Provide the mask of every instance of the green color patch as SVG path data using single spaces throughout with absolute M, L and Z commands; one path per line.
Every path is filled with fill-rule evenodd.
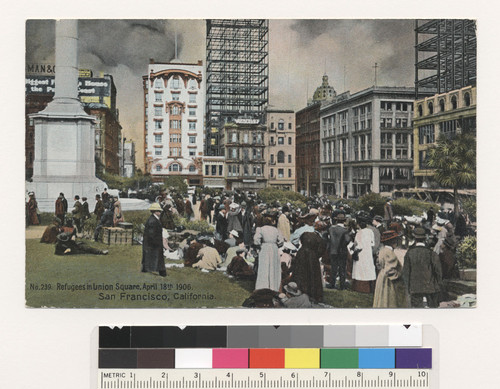
M 321 368 L 358 368 L 359 360 L 359 354 L 358 349 L 321 349 L 321 355 L 320 360 Z

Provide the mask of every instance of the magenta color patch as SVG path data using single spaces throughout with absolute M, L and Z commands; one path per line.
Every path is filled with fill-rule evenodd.
M 248 349 L 213 349 L 213 368 L 248 368 L 248 356 L 249 352 Z

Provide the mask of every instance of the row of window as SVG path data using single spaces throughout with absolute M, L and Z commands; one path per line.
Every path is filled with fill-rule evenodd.
M 263 176 L 263 165 L 248 165 L 228 164 L 227 167 L 228 168 L 227 173 L 228 177 L 237 177 L 241 175 L 246 177 L 253 176 Z
M 249 144 L 250 142 L 250 134 L 246 132 L 245 132 L 241 134 L 237 131 L 233 132 L 228 133 L 228 143 L 238 143 Z M 260 143 L 262 143 L 263 139 L 263 133 L 259 132 L 253 132 L 251 135 L 251 140 L 253 144 Z
M 170 115 L 180 115 L 183 113 L 182 112 L 181 108 L 177 105 L 172 105 L 174 106 L 170 106 Z M 154 116 L 162 116 L 163 114 L 163 106 L 155 106 L 154 109 Z M 191 117 L 195 117 L 196 115 L 196 108 L 189 108 L 189 116 Z
M 281 151 L 280 150 L 277 154 L 277 163 L 285 163 L 285 152 Z M 270 162 L 274 164 L 275 158 L 274 154 L 270 154 Z M 292 163 L 292 156 L 290 153 L 288 156 L 288 163 Z
M 383 128 L 390 128 L 394 127 L 399 128 L 406 128 L 409 126 L 409 122 L 408 119 L 398 118 L 397 117 L 393 123 L 393 118 L 381 118 L 380 121 L 380 127 Z M 411 126 L 411 122 L 410 121 L 410 126 Z
M 212 176 L 223 176 L 223 165 L 205 165 L 205 175 L 207 176 L 211 175 Z
M 169 165 L 168 170 L 170 172 L 181 172 L 182 170 L 182 168 L 180 164 L 176 163 L 173 163 Z M 196 168 L 194 165 L 190 165 L 188 169 L 190 173 L 196 172 Z M 156 172 L 161 172 L 163 168 L 162 167 L 159 163 L 155 167 Z
M 262 148 L 242 148 L 230 147 L 228 148 L 227 149 L 226 158 L 231 159 L 240 159 L 240 155 L 243 160 L 248 160 L 252 159 L 259 160 L 263 158 L 262 152 L 263 152 Z
M 155 103 L 163 103 L 165 94 L 162 92 L 155 91 L 154 94 L 155 99 Z M 195 93 L 191 93 L 190 92 L 188 101 L 192 104 L 196 104 L 197 100 L 197 94 Z M 179 101 L 180 99 L 180 94 L 178 93 L 173 93 L 172 92 L 170 101 Z
M 393 149 L 391 148 L 381 148 L 381 159 L 384 160 L 390 160 L 394 159 L 393 156 Z M 396 149 L 395 152 L 395 159 L 408 159 L 408 149 Z
M 178 90 L 182 88 L 183 84 L 184 84 L 178 76 L 175 76 L 169 79 L 167 83 L 167 88 L 174 89 Z M 165 87 L 165 84 L 163 79 L 159 78 L 157 78 L 154 83 L 154 88 L 157 89 L 161 89 Z M 190 79 L 187 85 L 188 89 L 196 89 L 198 85 L 197 81 L 192 79 Z
M 285 128 L 285 123 L 283 119 L 280 119 L 277 124 L 278 131 L 279 130 L 284 130 Z M 292 123 L 290 122 L 287 124 L 288 130 L 291 130 L 292 128 Z M 270 123 L 270 128 L 273 129 L 275 128 L 275 123 L 273 122 Z
M 386 101 L 382 101 L 381 100 L 380 105 L 381 110 L 390 111 L 400 111 L 405 112 L 414 110 L 413 109 L 413 103 L 398 102 Z
M 371 112 L 371 103 L 369 103 L 353 108 L 353 114 L 355 117 L 359 115 L 370 114 Z
M 393 142 L 393 134 L 394 136 L 396 145 L 403 145 L 408 144 L 408 140 L 409 134 L 401 133 L 381 132 L 380 136 L 381 142 L 381 144 L 392 144 Z
M 458 99 L 457 95 L 452 95 L 450 101 L 452 111 L 458 109 Z M 463 100 L 465 107 L 469 107 L 472 104 L 470 92 L 466 92 L 464 95 Z M 439 105 L 439 112 L 445 112 L 446 108 L 445 99 L 441 98 L 438 103 Z M 428 114 L 431 115 L 435 113 L 434 105 L 433 101 L 427 102 Z M 423 116 L 423 105 L 419 103 L 418 108 L 418 112 L 419 116 Z
M 175 143 L 181 143 L 181 134 L 170 134 L 170 142 Z M 158 134 L 156 135 L 155 136 L 155 143 L 162 143 L 163 139 L 163 136 Z M 196 144 L 196 136 L 189 136 L 188 139 L 189 140 L 189 144 Z
M 278 169 L 277 170 L 277 178 L 285 178 L 285 172 L 284 174 L 285 169 L 280 168 Z M 274 175 L 274 169 L 272 168 L 270 168 L 270 177 L 272 178 L 276 177 Z M 288 178 L 291 178 L 292 176 L 292 169 L 288 169 Z
M 155 150 L 154 155 L 159 157 L 163 156 L 163 150 L 160 148 L 155 148 Z M 188 155 L 191 157 L 195 157 L 196 155 L 196 149 L 189 149 L 188 151 Z M 174 152 L 178 154 L 179 155 L 174 155 L 177 156 L 181 156 L 179 152 L 176 149 L 175 151 L 173 150 L 177 148 L 171 148 L 169 152 L 170 152 L 170 156 L 174 156 L 173 152 L 174 154 Z

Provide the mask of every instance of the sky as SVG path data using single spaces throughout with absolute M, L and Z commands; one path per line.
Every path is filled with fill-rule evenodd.
M 374 85 L 375 63 L 377 63 L 377 86 L 412 86 L 414 78 L 414 31 L 414 21 L 409 19 L 366 19 L 362 20 L 346 19 L 271 19 L 269 23 L 269 103 L 272 107 L 298 110 L 306 106 L 307 101 L 321 83 L 323 74 L 329 75 L 329 83 L 339 93 L 349 90 L 353 93 Z M 142 159 L 143 105 L 142 76 L 146 74 L 150 57 L 159 62 L 168 62 L 175 57 L 175 36 L 177 32 L 178 58 L 183 62 L 195 63 L 199 60 L 205 61 L 206 25 L 203 19 L 138 20 L 82 19 L 79 23 L 79 68 L 93 70 L 95 76 L 101 72 L 112 75 L 117 89 L 117 105 L 124 134 L 129 139 L 135 140 L 137 144 L 136 160 L 140 163 Z M 26 24 L 26 62 L 53 64 L 55 55 L 55 22 L 51 20 L 39 20 L 29 19 Z

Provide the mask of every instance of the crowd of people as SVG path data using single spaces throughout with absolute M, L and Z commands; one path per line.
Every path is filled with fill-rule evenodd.
M 202 233 L 189 237 L 175 250 L 169 242 L 170 234 L 181 227 L 174 224 L 174 213 L 193 219 L 192 205 L 197 200 L 194 194 L 192 199 L 164 191 L 150 208 L 151 216 L 145 224 L 143 244 L 142 272 L 155 272 L 166 277 L 165 258 L 182 259 L 186 267 L 198 268 L 206 272 L 220 269 L 233 278 L 254 281 L 254 291 L 243 305 L 248 306 L 283 306 L 296 307 L 325 306 L 324 289 L 350 290 L 373 295 L 373 307 L 436 307 L 447 298 L 442 279 L 458 276 L 454 253 L 457 243 L 454 223 L 442 217 L 449 215 L 440 211 L 437 215 L 431 207 L 423 217 L 400 217 L 393 212 L 392 199 L 387 199 L 383 216 L 374 214 L 373 209 L 352 214 L 349 208 L 341 202 L 333 203 L 325 197 L 310 198 L 307 207 L 301 209 L 277 202 L 267 204 L 261 201 L 256 193 L 248 192 L 223 192 L 215 196 L 203 195 L 199 200 L 199 218 L 214 226 L 214 234 Z

